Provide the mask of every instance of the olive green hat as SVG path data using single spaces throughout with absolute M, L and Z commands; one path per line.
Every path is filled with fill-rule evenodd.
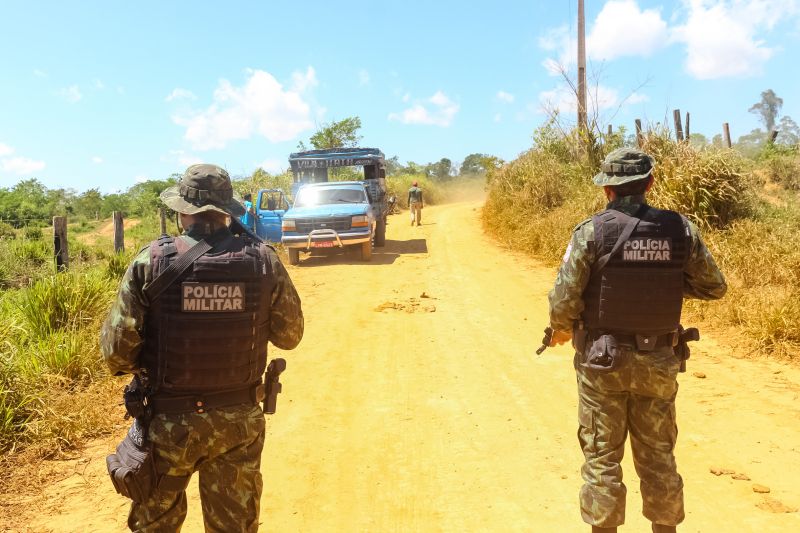
M 639 149 L 622 147 L 615 150 L 608 154 L 601 165 L 601 172 L 594 176 L 593 180 L 596 186 L 615 186 L 646 178 L 651 174 L 655 164 L 654 158 Z
M 159 197 L 166 206 L 180 213 L 192 215 L 208 211 L 217 211 L 232 216 L 240 216 L 245 213 L 245 209 L 233 191 L 230 178 L 227 171 L 215 165 L 207 164 L 196 164 L 188 167 L 177 185 L 164 190 Z

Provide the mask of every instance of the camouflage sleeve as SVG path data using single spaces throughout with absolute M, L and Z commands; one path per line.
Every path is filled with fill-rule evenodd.
M 272 296 L 272 301 L 270 315 L 270 332 L 269 339 L 276 347 L 286 350 L 294 349 L 302 339 L 304 331 L 304 321 L 300 298 L 285 268 L 273 250 L 267 247 L 267 257 L 276 283 Z
M 143 341 L 142 334 L 146 310 L 148 306 L 142 290 L 149 272 L 150 255 L 148 247 L 140 252 L 128 268 L 119 287 L 117 297 L 101 330 L 100 342 L 102 355 L 112 375 L 131 373 L 138 369 L 138 357 Z
M 591 275 L 591 266 L 594 261 L 594 247 L 590 244 L 594 237 L 594 228 L 589 219 L 578 226 L 573 233 L 557 275 L 554 287 L 549 293 L 550 317 L 550 324 L 553 329 L 561 331 L 571 331 L 574 322 L 579 319 L 580 315 L 584 308 L 582 295 Z
M 696 226 L 687 220 L 691 239 L 691 247 L 684 273 L 684 297 L 710 300 L 722 298 L 727 290 L 727 284 L 712 255 L 704 243 Z

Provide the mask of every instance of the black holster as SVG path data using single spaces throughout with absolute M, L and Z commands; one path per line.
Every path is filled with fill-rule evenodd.
M 157 476 L 152 445 L 146 439 L 147 428 L 136 419 L 123 440 L 116 448 L 116 453 L 106 456 L 107 468 L 112 482 L 117 492 L 137 503 L 143 503 L 149 498 L 157 484 Z
M 680 325 L 678 332 L 678 341 L 674 349 L 676 357 L 680 360 L 680 372 L 686 372 L 686 362 L 690 357 L 690 348 L 688 345 L 689 342 L 700 341 L 700 336 L 698 328 L 685 328 Z

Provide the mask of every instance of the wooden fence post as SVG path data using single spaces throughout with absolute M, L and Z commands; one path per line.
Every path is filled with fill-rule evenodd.
M 118 211 L 113 211 L 114 233 L 114 249 L 116 253 L 124 251 L 124 229 L 122 212 Z
M 725 146 L 730 149 L 732 146 L 731 138 L 730 134 L 729 123 L 725 122 L 727 123 L 723 123 L 723 134 Z
M 68 246 L 67 233 L 67 221 L 65 217 L 59 216 L 53 217 L 53 235 L 55 264 L 57 271 L 67 271 L 69 264 Z
M 687 110 L 686 114 L 685 123 L 685 137 L 687 141 L 690 140 L 690 114 Z
M 642 125 L 641 120 L 637 118 L 636 120 L 635 118 L 635 126 L 636 136 L 637 146 L 641 148 L 642 142 Z
M 610 123 L 607 128 L 607 134 L 609 137 L 611 136 L 613 132 L 612 126 Z
M 680 142 L 684 140 L 683 130 L 681 122 L 681 114 L 679 109 L 675 109 L 673 112 L 674 123 L 675 127 L 676 141 Z
M 166 227 L 166 212 L 164 208 L 160 208 L 159 210 L 160 220 L 160 225 L 161 235 L 165 235 L 167 234 Z

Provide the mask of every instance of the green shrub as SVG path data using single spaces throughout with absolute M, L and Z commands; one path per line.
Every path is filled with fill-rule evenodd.
M 797 145 L 789 147 L 771 144 L 763 150 L 758 159 L 762 175 L 768 180 L 785 188 L 794 191 L 800 190 L 800 146 Z
M 15 230 L 13 226 L 5 222 L 0 222 L 0 239 L 4 239 L 9 240 L 15 239 L 17 235 Z
M 20 291 L 16 301 L 22 326 L 31 338 L 43 338 L 58 330 L 73 329 L 91 322 L 103 313 L 107 307 L 115 288 L 114 282 L 96 272 L 85 275 L 70 273 L 61 273 L 44 278 L 36 282 L 28 288 Z
M 25 239 L 30 240 L 42 240 L 44 235 L 42 228 L 34 226 L 27 226 L 23 231 L 23 235 Z

